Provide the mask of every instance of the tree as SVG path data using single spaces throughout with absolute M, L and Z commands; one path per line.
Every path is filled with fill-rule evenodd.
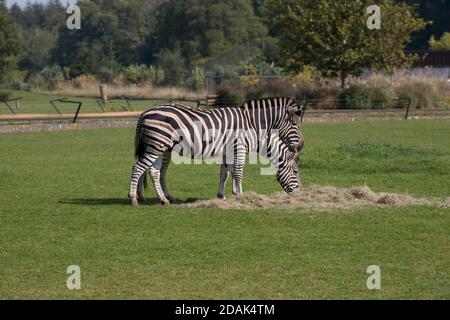
M 182 56 L 179 50 L 171 51 L 166 49 L 161 51 L 157 54 L 157 62 L 159 66 L 164 71 L 165 77 L 164 84 L 172 86 L 178 86 L 182 85 L 183 78 L 185 77 L 184 61 Z
M 450 33 L 446 32 L 445 32 L 442 37 L 438 40 L 436 40 L 434 36 L 431 37 L 429 41 L 429 45 L 431 50 L 443 50 L 450 51 Z
M 312 65 L 320 71 L 324 76 L 339 77 L 343 88 L 349 75 L 359 76 L 365 67 L 372 70 L 390 70 L 394 67 L 405 65 L 411 62 L 411 57 L 405 53 L 405 46 L 410 40 L 411 33 L 423 29 L 425 21 L 415 18 L 413 10 L 410 6 L 403 4 L 393 4 L 391 0 L 378 1 L 381 8 L 381 30 L 368 30 L 367 25 L 367 4 L 365 0 L 344 1 L 322 0 L 268 0 L 266 8 L 282 47 L 281 52 L 285 53 L 284 64 L 288 70 L 296 72 L 301 71 L 304 65 Z
M 148 29 L 145 28 L 144 15 L 142 11 L 141 0 L 132 0 L 128 1 L 116 0 L 105 1 L 101 0 L 79 1 L 79 5 L 82 13 L 82 30 L 68 30 L 65 26 L 61 26 L 56 48 L 53 55 L 56 62 L 63 67 L 68 67 L 70 71 L 70 76 L 74 77 L 83 74 L 96 74 L 100 77 L 110 79 L 120 67 L 140 63 L 140 49 L 148 35 Z
M 253 12 L 251 0 L 168 0 L 161 5 L 157 11 L 155 31 L 152 35 L 155 53 L 164 49 L 173 50 L 180 50 L 181 55 L 186 59 L 188 65 L 193 66 L 204 62 L 238 46 L 245 45 L 250 42 L 265 35 L 266 29 Z
M 22 45 L 19 32 L 15 24 L 14 20 L 9 14 L 5 4 L 5 0 L 0 0 L 0 77 L 4 77 L 7 72 L 13 67 L 16 61 L 16 57 L 20 52 Z

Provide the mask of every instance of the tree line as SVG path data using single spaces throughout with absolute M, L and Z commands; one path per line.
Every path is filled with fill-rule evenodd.
M 0 0 L 0 70 L 3 76 L 15 66 L 24 71 L 26 80 L 50 64 L 61 66 L 67 80 L 85 74 L 94 75 L 103 81 L 112 81 L 118 73 L 127 70 L 132 73 L 129 78 L 137 78 L 134 74 L 143 70 L 165 76 L 160 78 L 162 85 L 193 85 L 205 75 L 230 76 L 248 73 L 250 64 L 258 74 L 277 75 L 288 72 L 300 72 L 305 65 L 311 65 L 327 76 L 340 76 L 344 81 L 347 76 L 360 73 L 363 68 L 386 69 L 409 61 L 404 49 L 427 49 L 430 37 L 440 38 L 445 31 L 450 31 L 450 23 L 445 14 L 450 12 L 449 1 L 438 0 L 430 1 L 398 1 L 382 0 L 373 2 L 380 5 L 384 13 L 382 30 L 372 32 L 365 27 L 367 1 L 293 0 L 102 0 L 79 1 L 82 23 L 81 30 L 69 30 L 66 26 L 66 7 L 58 0 L 50 0 L 45 4 L 29 3 L 23 8 L 15 4 L 7 9 L 4 0 Z

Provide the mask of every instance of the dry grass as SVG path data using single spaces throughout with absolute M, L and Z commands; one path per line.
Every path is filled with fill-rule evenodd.
M 124 97 L 132 97 L 138 99 L 153 99 L 157 98 L 168 99 L 197 99 L 200 97 L 206 97 L 206 91 L 193 91 L 185 88 L 173 87 L 155 87 L 150 84 L 140 86 L 134 85 L 112 84 L 114 85 L 108 85 L 108 98 L 112 99 Z M 59 85 L 57 90 L 49 92 L 45 91 L 39 91 L 42 93 L 47 94 L 68 96 L 96 98 L 100 96 L 99 82 L 89 79 L 83 82 L 76 79 L 74 82 L 66 82 L 63 84 Z
M 331 186 L 313 186 L 309 188 L 291 195 L 281 192 L 275 193 L 270 196 L 258 194 L 254 192 L 249 192 L 238 198 L 234 197 L 226 200 L 215 199 L 211 200 L 204 200 L 182 205 L 191 208 L 244 209 L 295 209 L 299 208 L 328 211 L 333 210 L 358 208 L 362 206 L 396 206 L 419 205 L 429 205 L 438 204 L 435 200 L 424 198 L 416 198 L 407 194 L 393 193 L 376 193 L 366 186 L 350 188 L 339 188 Z M 441 206 L 449 206 L 449 199 L 442 202 Z

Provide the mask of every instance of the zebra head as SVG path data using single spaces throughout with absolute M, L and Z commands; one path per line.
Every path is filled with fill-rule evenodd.
M 291 152 L 295 153 L 299 152 L 303 149 L 304 145 L 304 138 L 302 132 L 300 128 L 301 117 L 307 102 L 303 105 L 299 105 L 295 100 L 289 99 L 286 103 L 286 116 L 279 126 L 279 132 L 280 138 L 287 146 Z
M 280 144 L 280 161 L 278 165 L 277 176 L 277 180 L 285 191 L 290 194 L 301 189 L 301 184 L 297 161 L 299 160 L 298 155 L 299 154 L 289 151 L 285 144 Z

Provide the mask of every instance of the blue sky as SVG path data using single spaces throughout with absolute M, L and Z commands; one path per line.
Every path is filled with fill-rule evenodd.
M 9 6 L 14 3 L 18 3 L 19 5 L 24 6 L 27 2 L 28 0 L 6 0 L 7 5 Z M 77 1 L 75 0 L 60 0 L 60 2 L 64 5 L 67 3 L 74 3 Z M 29 0 L 32 3 L 36 2 L 41 3 L 45 3 L 48 1 L 46 0 Z

